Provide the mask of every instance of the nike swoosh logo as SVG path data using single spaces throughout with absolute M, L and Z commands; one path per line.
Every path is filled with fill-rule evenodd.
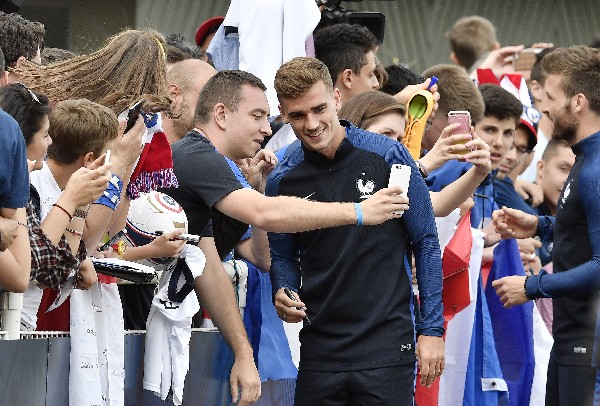
M 304 199 L 308 199 L 313 196 L 316 192 L 314 192 L 310 194 L 303 198 Z

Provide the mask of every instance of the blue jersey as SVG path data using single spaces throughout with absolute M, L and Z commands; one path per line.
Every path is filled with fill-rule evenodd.
M 529 295 L 537 297 L 552 297 L 554 310 L 553 329 L 554 342 L 553 353 L 558 363 L 568 365 L 591 366 L 591 362 L 597 314 L 598 290 L 600 286 L 600 182 L 600 131 L 575 144 L 572 148 L 577 157 L 559 199 L 554 227 L 547 217 L 540 218 L 540 225 L 546 225 L 544 232 L 554 228 L 554 246 L 552 253 L 554 274 L 547 274 L 542 270 L 538 276 L 529 278 L 527 284 L 527 291 Z
M 441 256 L 429 194 L 413 160 L 404 146 L 378 134 L 372 134 L 344 122 L 347 134 L 332 160 L 316 152 L 305 149 L 298 141 L 288 147 L 284 158 L 270 176 L 267 185 L 267 194 L 296 196 L 324 202 L 362 202 L 380 189 L 387 187 L 391 165 L 396 163 L 410 165 L 412 170 L 409 189 L 410 209 L 400 218 L 375 226 L 350 225 L 293 234 L 269 233 L 272 260 L 271 275 L 274 293 L 285 285 L 300 291 L 311 322 L 300 331 L 301 351 L 300 369 L 323 371 L 353 370 L 383 367 L 414 362 L 414 328 L 411 307 L 411 271 L 404 266 L 405 248 L 411 243 L 416 258 L 421 304 L 421 319 L 416 328 L 418 334 L 438 336 L 443 335 Z

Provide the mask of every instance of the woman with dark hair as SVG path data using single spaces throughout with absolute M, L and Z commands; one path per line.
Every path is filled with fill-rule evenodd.
M 401 141 L 404 133 L 406 108 L 390 95 L 379 91 L 372 91 L 356 96 L 343 105 L 339 113 L 339 118 L 348 120 L 358 127 L 373 132 L 382 134 L 396 140 Z M 472 149 L 466 153 L 463 158 L 474 165 L 462 176 L 439 192 L 430 192 L 433 209 L 436 216 L 441 217 L 446 216 L 464 202 L 470 198 L 476 188 L 490 172 L 491 168 L 489 146 L 475 134 L 473 128 L 471 132 L 473 139 L 468 146 Z M 425 179 L 428 175 L 417 160 L 417 165 Z

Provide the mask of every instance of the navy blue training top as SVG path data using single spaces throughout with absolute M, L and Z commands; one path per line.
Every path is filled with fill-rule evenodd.
M 284 158 L 268 179 L 267 194 L 295 196 L 323 202 L 362 202 L 380 189 L 387 187 L 391 165 L 395 163 L 410 165 L 412 170 L 409 189 L 410 209 L 400 218 L 375 226 L 349 225 L 292 234 L 269 233 L 272 261 L 270 274 L 274 293 L 286 285 L 299 292 L 312 323 L 305 323 L 300 333 L 301 348 L 300 369 L 326 371 L 370 369 L 414 362 L 414 330 L 412 314 L 411 271 L 403 266 L 406 244 L 412 244 L 416 259 L 422 318 L 416 327 L 418 334 L 443 336 L 441 256 L 430 198 L 426 186 L 406 148 L 398 142 L 357 128 L 346 122 L 341 123 L 346 126 L 346 136 L 332 161 L 318 153 L 305 149 L 298 141 L 288 147 Z
M 554 228 L 554 247 L 552 253 L 554 273 L 549 275 L 542 270 L 538 276 L 529 278 L 526 287 L 528 295 L 535 297 L 553 297 L 554 318 L 553 327 L 554 345 L 553 349 L 556 361 L 562 364 L 586 366 L 590 366 L 594 341 L 594 333 L 597 315 L 598 291 L 600 284 L 600 131 L 575 144 L 572 148 L 577 157 L 559 199 Z M 552 223 L 546 218 L 540 218 L 540 227 L 546 224 L 545 231 L 552 227 Z

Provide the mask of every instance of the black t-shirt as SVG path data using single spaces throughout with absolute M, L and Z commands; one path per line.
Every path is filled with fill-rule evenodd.
M 214 204 L 230 193 L 243 187 L 233 172 L 226 159 L 218 153 L 208 139 L 196 131 L 191 131 L 179 141 L 171 145 L 173 158 L 174 171 L 179 183 L 179 187 L 160 190 L 175 199 L 183 208 L 187 216 L 189 233 L 204 236 L 214 236 L 219 254 L 222 258 L 239 242 L 241 237 L 249 226 L 220 212 L 213 208 Z

